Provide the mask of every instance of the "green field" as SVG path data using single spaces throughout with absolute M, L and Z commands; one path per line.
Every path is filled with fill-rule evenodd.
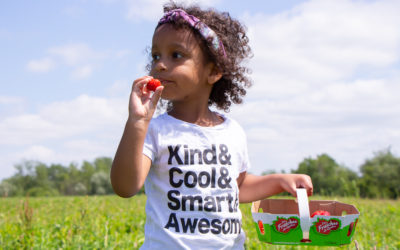
M 0 249 L 138 249 L 144 239 L 143 231 L 145 219 L 145 213 L 144 209 L 146 197 L 142 195 L 127 199 L 113 196 L 65 197 L 39 198 L 0 198 Z M 342 202 L 354 204 L 360 211 L 359 220 L 353 241 L 350 245 L 340 248 L 355 249 L 356 240 L 360 249 L 400 249 L 400 200 L 374 200 L 351 198 L 339 198 Z M 263 243 L 258 241 L 250 210 L 250 204 L 241 204 L 240 208 L 243 213 L 243 227 L 247 235 L 246 249 L 291 249 L 287 246 L 275 246 Z M 291 247 L 295 249 L 314 249 L 314 247 Z M 336 199 L 331 197 L 315 197 L 312 199 Z M 329 246 L 323 249 L 331 249 Z

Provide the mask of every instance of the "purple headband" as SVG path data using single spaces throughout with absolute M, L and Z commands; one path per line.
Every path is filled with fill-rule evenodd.
M 196 16 L 190 15 L 183 10 L 181 9 L 174 9 L 164 14 L 164 15 L 159 21 L 157 27 L 163 24 L 175 21 L 180 18 L 184 19 L 190 26 L 197 30 L 198 30 L 202 37 L 208 41 L 210 39 L 212 43 L 213 48 L 217 51 L 221 51 L 223 53 L 224 57 L 226 57 L 226 53 L 222 42 L 218 37 L 216 33 L 204 23 L 200 21 Z

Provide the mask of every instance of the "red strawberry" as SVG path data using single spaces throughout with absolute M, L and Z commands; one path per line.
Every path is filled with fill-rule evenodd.
M 330 216 L 330 213 L 327 211 L 321 210 L 317 210 L 319 211 L 315 211 L 311 216 L 311 218 L 317 215 L 326 216 Z
M 258 224 L 259 228 L 262 235 L 264 235 L 265 231 L 264 230 L 263 222 L 260 220 L 259 219 Z
M 155 91 L 158 86 L 161 86 L 161 82 L 157 79 L 152 79 L 147 83 L 146 88 L 148 89 L 146 90 Z

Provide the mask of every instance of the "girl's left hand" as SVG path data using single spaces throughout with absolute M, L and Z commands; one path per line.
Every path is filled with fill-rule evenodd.
M 157 103 L 160 99 L 163 86 L 159 87 L 154 93 L 155 94 L 151 95 L 150 91 L 146 90 L 145 85 L 153 78 L 149 76 L 146 76 L 139 78 L 134 81 L 132 87 L 129 104 L 129 120 L 134 121 L 143 120 L 150 121 L 157 107 Z
M 282 178 L 280 182 L 281 188 L 293 195 L 295 197 L 297 197 L 296 189 L 299 188 L 305 188 L 307 191 L 308 196 L 311 196 L 313 193 L 313 185 L 310 176 L 303 174 L 286 174 L 284 178 Z

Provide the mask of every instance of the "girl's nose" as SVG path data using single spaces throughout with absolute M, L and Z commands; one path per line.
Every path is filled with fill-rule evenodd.
M 167 70 L 167 67 L 165 62 L 163 61 L 165 60 L 160 60 L 162 59 L 158 60 L 159 61 L 155 62 L 154 69 L 158 71 L 163 71 Z

